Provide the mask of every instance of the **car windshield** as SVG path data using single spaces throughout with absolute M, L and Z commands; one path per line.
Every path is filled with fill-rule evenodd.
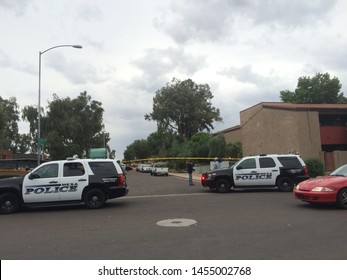
M 332 176 L 342 176 L 347 177 L 347 164 L 345 165 L 344 165 L 340 167 L 330 174 Z

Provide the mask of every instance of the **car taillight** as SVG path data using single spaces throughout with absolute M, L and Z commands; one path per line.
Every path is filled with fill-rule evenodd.
M 206 175 L 204 174 L 203 173 L 201 177 L 201 181 L 207 180 L 206 179 Z
M 304 175 L 308 175 L 308 167 L 306 166 L 305 165 L 303 171 Z
M 123 174 L 118 174 L 118 185 L 121 186 L 125 185 L 125 179 Z

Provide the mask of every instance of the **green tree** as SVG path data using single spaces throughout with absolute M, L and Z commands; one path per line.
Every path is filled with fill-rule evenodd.
M 28 151 L 33 153 L 37 153 L 37 137 L 38 119 L 37 108 L 33 106 L 25 106 L 22 110 L 22 120 L 28 122 L 29 124 L 29 133 L 25 135 L 27 136 L 24 138 L 26 142 L 21 144 L 25 146 L 27 145 L 25 143 L 29 143 L 29 147 L 30 147 Z
M 337 77 L 331 78 L 328 73 L 323 74 L 318 72 L 313 78 L 303 76 L 298 79 L 297 87 L 294 92 L 289 90 L 285 90 L 280 92 L 280 97 L 283 102 L 290 103 L 313 104 L 322 104 L 320 103 L 337 104 L 335 103 L 343 104 L 347 103 L 347 98 L 343 96 L 343 92 L 340 92 L 342 85 Z
M 233 158 L 242 158 L 243 156 L 242 150 L 242 146 L 241 142 L 238 141 L 233 143 L 228 143 L 226 146 L 226 152 L 225 156 Z
M 18 122 L 20 118 L 19 117 L 19 107 L 17 103 L 16 97 L 12 97 L 7 100 L 0 97 L 0 104 L 2 104 L 2 113 L 5 117 L 2 118 L 5 120 L 5 126 L 3 129 L 3 140 L 2 144 L 3 148 L 12 150 L 12 152 L 16 153 L 18 149 L 19 141 Z
M 49 102 L 46 114 L 42 109 L 41 126 L 41 137 L 49 139 L 47 143 L 44 147 L 45 152 L 49 154 L 52 159 L 62 159 L 76 154 L 81 157 L 88 152 L 90 148 L 102 147 L 106 146 L 110 139 L 108 133 L 104 131 L 103 122 L 103 110 L 101 102 L 95 101 L 84 91 L 75 99 L 65 98 L 61 99 L 55 93 L 53 96 L 53 101 Z M 36 147 L 37 131 L 37 108 L 30 106 L 26 106 L 22 112 L 22 118 L 30 123 L 30 131 L 29 135 L 33 146 L 33 150 L 37 151 Z
M 101 102 L 91 100 L 91 96 L 87 95 L 87 92 L 83 92 L 75 99 L 66 98 L 62 99 L 55 94 L 53 96 L 53 101 L 49 102 L 47 115 L 43 122 L 42 136 L 48 138 L 48 152 L 52 155 L 54 148 L 63 147 L 66 152 L 62 154 L 56 154 L 53 159 L 65 158 L 74 154 L 81 156 L 89 151 L 89 149 L 102 146 L 103 148 L 110 138 L 104 139 L 106 135 L 103 129 L 103 110 Z
M 220 158 L 224 156 L 226 151 L 226 143 L 225 139 L 223 135 L 219 135 L 216 137 L 214 137 L 210 140 L 209 145 L 209 156 L 212 157 L 218 157 Z
M 196 157 L 208 157 L 209 155 L 209 148 L 210 150 L 209 144 L 211 140 L 212 142 L 212 138 L 211 134 L 203 132 L 199 132 L 195 134 L 194 134 L 190 140 L 189 143 L 189 147 L 191 151 L 191 156 Z
M 7 116 L 4 109 L 4 105 L 0 102 L 0 148 L 3 148 L 4 138 L 5 131 L 6 127 L 7 120 Z
M 32 148 L 33 144 L 32 139 L 30 135 L 31 134 L 27 134 L 24 133 L 20 134 L 19 135 L 19 139 L 17 149 L 17 153 L 20 154 L 25 154 L 29 152 L 32 152 L 33 149 Z M 36 145 L 35 146 L 36 148 Z
M 178 138 L 177 134 L 169 132 L 166 132 L 159 130 L 158 131 L 150 134 L 147 138 L 147 146 L 149 151 L 148 151 L 151 156 L 165 157 L 168 156 L 170 148 L 171 148 L 173 141 L 174 141 Z
M 158 125 L 158 129 L 162 129 L 165 131 L 176 131 L 184 139 L 189 139 L 196 133 L 200 131 L 213 129 L 213 121 L 222 121 L 219 110 L 212 106 L 211 102 L 213 95 L 210 90 L 210 87 L 206 84 L 197 85 L 190 79 L 181 82 L 175 78 L 164 87 L 157 91 L 153 100 L 153 112 L 145 115 L 145 119 L 151 121 L 151 120 L 156 121 Z
M 133 143 L 128 146 L 124 152 L 124 156 L 125 160 L 140 159 L 144 159 L 150 157 L 151 155 L 148 148 L 148 141 L 143 139 L 141 140 L 135 140 Z

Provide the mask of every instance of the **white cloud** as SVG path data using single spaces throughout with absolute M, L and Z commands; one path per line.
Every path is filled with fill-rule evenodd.
M 61 97 L 76 98 L 80 92 L 87 91 L 93 99 L 102 102 L 106 130 L 110 132 L 112 148 L 117 150 L 119 158 L 127 145 L 138 139 L 143 139 L 156 130 L 156 123 L 144 121 L 144 115 L 152 111 L 152 102 L 155 92 L 163 87 L 175 77 L 181 80 L 189 78 L 200 84 L 209 84 L 214 95 L 213 106 L 220 109 L 223 122 L 215 124 L 215 131 L 239 124 L 239 112 L 262 101 L 280 101 L 279 92 L 286 89 L 294 90 L 300 76 L 312 76 L 319 72 L 328 73 L 339 78 L 343 86 L 342 91 L 347 92 L 347 73 L 345 61 L 347 47 L 346 18 L 347 1 L 341 0 L 276 1 L 272 0 L 155 0 L 141 1 L 101 0 L 97 2 L 91 0 L 61 1 L 50 2 L 39 0 L 16 1 L 2 0 L 0 4 L 0 30 L 2 37 L 0 48 L 0 82 L 2 86 L 0 94 L 2 98 L 16 96 L 20 107 L 36 104 L 38 83 L 38 53 L 50 47 L 62 44 L 80 44 L 84 48 L 79 50 L 64 48 L 50 51 L 42 56 L 42 100 L 44 104 L 52 98 L 52 93 L 56 92 Z
M 7 0 L 1 0 L 0 3 L 0 8 L 2 8 L 6 10 L 11 12 L 12 10 L 16 15 L 17 16 L 22 16 L 25 12 L 27 8 L 31 1 L 32 0 L 23 0 L 19 1 Z

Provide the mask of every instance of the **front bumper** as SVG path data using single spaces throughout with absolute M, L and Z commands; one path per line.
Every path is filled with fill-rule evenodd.
M 214 181 L 210 179 L 207 179 L 207 174 L 203 174 L 202 173 L 201 178 L 200 180 L 203 187 L 214 187 Z
M 326 203 L 332 203 L 336 202 L 337 194 L 336 192 L 316 192 L 308 191 L 294 190 L 294 194 L 295 198 L 301 200 L 305 202 L 309 202 Z

